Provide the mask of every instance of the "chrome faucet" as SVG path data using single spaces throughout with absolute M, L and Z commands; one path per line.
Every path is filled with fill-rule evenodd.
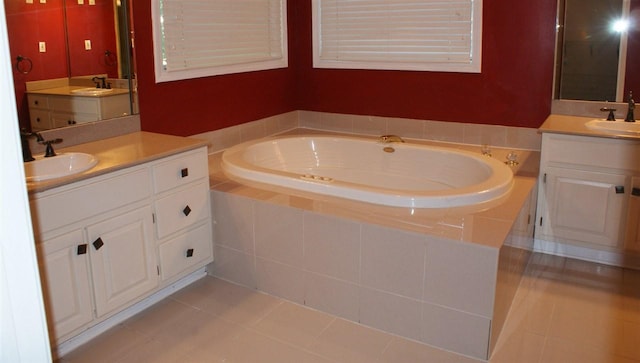
M 36 159 L 32 155 L 30 148 L 29 141 L 28 139 L 35 136 L 38 142 L 43 142 L 44 140 L 40 134 L 36 132 L 28 132 L 24 129 L 20 132 L 23 157 L 23 161 L 26 162 L 34 161 Z
M 402 143 L 406 142 L 399 136 L 395 135 L 383 135 L 379 137 L 379 140 L 383 143 Z
M 633 99 L 632 95 L 632 91 L 630 91 L 629 94 L 627 115 L 624 121 L 627 122 L 635 122 L 634 112 L 635 106 L 635 102 Z

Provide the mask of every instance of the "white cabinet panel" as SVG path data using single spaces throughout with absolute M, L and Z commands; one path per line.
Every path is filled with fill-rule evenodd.
M 82 230 L 74 230 L 60 236 L 48 239 L 45 243 L 39 244 L 40 265 L 45 303 L 51 336 L 54 340 L 64 336 L 90 322 L 93 317 L 89 268 L 87 251 L 83 236 Z
M 175 193 L 160 199 L 156 201 L 156 218 L 157 234 L 160 239 L 189 226 L 210 216 L 209 212 L 210 208 L 208 196 L 209 192 L 207 182 L 201 182 L 192 187 Z
M 90 255 L 94 281 L 96 312 L 99 317 L 115 309 L 123 306 L 156 287 L 158 283 L 154 241 L 151 236 L 152 214 L 149 207 L 145 207 L 87 227 L 88 239 L 91 245 Z
M 159 246 L 159 251 L 161 270 L 161 276 L 163 280 L 167 280 L 180 274 L 189 272 L 204 262 L 211 262 L 213 247 L 211 233 L 211 226 L 208 222 L 198 227 L 168 241 Z
M 544 234 L 552 236 L 612 247 L 621 247 L 619 243 L 626 202 L 626 196 L 624 192 L 629 188 L 627 177 L 623 175 L 598 173 L 578 170 L 553 168 L 549 167 L 546 171 L 545 193 L 548 204 L 548 220 L 542 224 Z
M 200 149 L 195 152 L 182 155 L 160 163 L 153 168 L 153 178 L 156 193 L 161 193 L 168 190 L 182 186 L 200 179 L 208 177 L 208 163 L 206 149 Z

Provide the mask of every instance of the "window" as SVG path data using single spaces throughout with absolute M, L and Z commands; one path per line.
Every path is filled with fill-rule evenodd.
M 287 57 L 286 0 L 152 0 L 156 82 L 161 82 L 224 74 L 288 67 Z
M 321 68 L 381 69 L 463 72 L 480 72 L 481 56 L 482 0 L 313 0 L 313 43 L 314 67 Z

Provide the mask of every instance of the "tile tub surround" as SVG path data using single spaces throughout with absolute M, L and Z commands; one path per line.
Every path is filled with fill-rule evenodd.
M 414 210 L 379 206 L 309 195 L 293 195 L 245 186 L 225 179 L 218 166 L 219 154 L 210 156 L 214 226 L 215 262 L 209 267 L 212 275 L 353 321 L 417 341 L 476 358 L 487 359 L 505 319 L 532 246 L 532 232 L 526 221 L 531 209 L 535 178 L 518 176 L 512 193 L 501 205 L 481 212 L 469 212 L 462 209 L 436 210 Z
M 239 143 L 271 135 L 279 134 L 299 128 L 360 135 L 378 136 L 388 134 L 395 134 L 407 139 L 422 140 L 475 145 L 487 145 L 492 148 L 498 148 L 540 151 L 541 137 L 536 129 L 530 128 L 423 120 L 374 116 L 342 114 L 299 110 L 217 130 L 190 136 L 202 139 L 207 139 L 210 143 L 209 153 L 218 152 Z

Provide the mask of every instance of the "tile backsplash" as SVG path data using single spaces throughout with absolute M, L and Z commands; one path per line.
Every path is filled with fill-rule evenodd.
M 210 140 L 210 146 L 209 152 L 214 153 L 232 146 L 238 143 L 285 132 L 297 128 L 301 128 L 357 134 L 372 135 L 395 134 L 404 138 L 479 145 L 488 145 L 492 147 L 509 148 L 540 151 L 541 137 L 537 129 L 518 127 L 423 120 L 388 117 L 368 116 L 306 111 L 293 111 L 288 113 L 278 115 L 222 129 L 199 134 L 191 136 Z

